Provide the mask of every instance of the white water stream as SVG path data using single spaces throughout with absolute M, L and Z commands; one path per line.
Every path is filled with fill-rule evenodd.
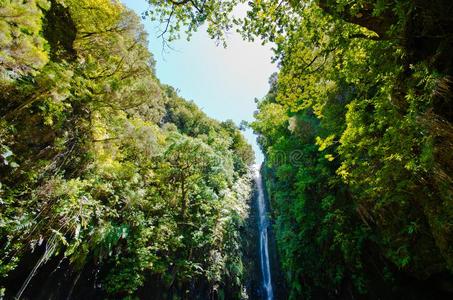
M 263 189 L 263 185 L 261 176 L 259 168 L 256 168 L 255 173 L 255 181 L 257 186 L 258 194 L 259 225 L 260 245 L 260 257 L 262 276 L 262 282 L 265 294 L 263 299 L 270 300 L 274 299 L 271 276 L 269 259 L 268 236 L 268 232 L 269 222 L 267 217 L 267 213 Z

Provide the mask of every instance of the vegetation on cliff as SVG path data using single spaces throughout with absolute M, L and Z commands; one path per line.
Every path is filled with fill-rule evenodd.
M 291 298 L 380 297 L 421 298 L 451 295 L 453 288 L 453 226 L 452 137 L 453 27 L 452 6 L 449 0 L 422 1 L 390 0 L 243 1 L 239 0 L 220 1 L 172 0 L 165 2 L 150 0 L 151 8 L 147 15 L 167 23 L 167 36 L 170 41 L 184 25 L 189 33 L 204 23 L 213 38 L 226 42 L 225 32 L 237 24 L 244 38 L 274 43 L 275 59 L 279 66 L 279 72 L 271 77 L 269 94 L 259 102 L 259 109 L 251 126 L 259 135 L 259 140 L 266 157 L 265 175 L 274 217 L 278 247 Z M 234 10 L 240 3 L 247 3 L 249 10 L 244 18 L 235 17 Z
M 160 84 L 154 73 L 154 62 L 146 47 L 146 36 L 137 17 L 114 0 L 32 0 L 28 1 L 0 0 L 0 227 L 2 292 L 10 296 L 25 294 L 44 268 L 51 274 L 60 268 L 68 271 L 64 295 L 124 297 L 138 296 L 158 290 L 162 298 L 194 296 L 235 299 L 243 297 L 244 267 L 240 234 L 247 214 L 250 182 L 247 166 L 253 162 L 253 153 L 233 123 L 210 120 L 196 106 L 180 98 L 173 88 Z M 453 129 L 452 125 L 453 51 L 453 7 L 449 0 L 315 0 L 311 1 L 261 0 L 247 2 L 249 10 L 244 18 L 235 17 L 234 10 L 246 0 L 149 0 L 150 8 L 143 16 L 164 23 L 163 44 L 177 38 L 184 28 L 189 36 L 205 23 L 210 36 L 225 44 L 225 33 L 237 24 L 244 39 L 258 39 L 273 43 L 279 71 L 270 78 L 270 93 L 259 102 L 253 127 L 266 158 L 263 174 L 269 196 L 278 251 L 290 299 L 362 298 L 377 299 L 418 299 L 451 297 L 453 289 Z
M 276 57 L 281 70 L 271 78 L 271 91 L 260 101 L 256 119 L 251 125 L 259 135 L 259 142 L 266 155 L 265 175 L 273 209 L 278 247 L 291 298 L 382 298 L 421 299 L 451 296 L 453 277 L 453 232 L 452 137 L 452 55 L 453 48 L 451 6 L 447 1 L 434 1 L 429 4 L 422 1 L 337 1 L 291 2 L 279 6 L 273 1 L 260 1 L 254 8 L 252 21 L 246 24 L 248 29 L 276 44 Z
M 153 58 L 147 49 L 147 39 L 139 18 L 119 3 L 107 0 L 46 0 L 26 1 L 0 1 L 0 185 L 0 292 L 8 297 L 43 298 L 68 298 L 124 297 L 139 295 L 144 286 L 163 298 L 218 295 L 240 298 L 243 292 L 244 274 L 240 233 L 247 217 L 251 186 L 248 166 L 254 162 L 253 152 L 233 122 L 218 122 L 209 118 L 192 103 L 180 98 L 172 87 L 161 85 L 155 75 Z

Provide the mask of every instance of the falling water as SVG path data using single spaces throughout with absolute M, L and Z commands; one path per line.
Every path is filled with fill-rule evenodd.
M 269 224 L 268 219 L 266 213 L 266 208 L 263 189 L 262 179 L 260 173 L 259 168 L 256 168 L 255 173 L 255 181 L 257 186 L 258 194 L 259 223 L 260 245 L 260 256 L 262 276 L 264 290 L 266 294 L 264 299 L 269 300 L 274 300 L 271 276 L 269 259 L 268 236 L 268 228 Z
M 57 246 L 57 235 L 53 234 L 51 238 L 46 243 L 45 247 L 45 251 L 41 258 L 38 261 L 32 270 L 27 277 L 25 281 L 16 295 L 15 299 L 20 299 L 23 293 L 27 287 L 31 280 L 35 275 L 42 264 L 44 263 L 51 257 L 55 250 Z

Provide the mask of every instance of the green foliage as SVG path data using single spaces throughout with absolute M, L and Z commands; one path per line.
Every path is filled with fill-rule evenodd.
M 40 35 L 42 23 L 43 11 L 49 7 L 49 3 L 45 0 L 29 1 L 25 3 L 19 0 L 2 0 L 0 3 L 0 33 L 1 31 L 0 52 L 1 61 L 0 68 L 0 75 L 2 87 L 4 83 L 3 81 L 8 81 L 18 77 L 30 74 L 34 74 L 36 70 L 44 66 L 48 62 L 48 57 L 45 48 L 45 41 Z
M 275 58 L 281 66 L 277 78 L 273 77 L 270 93 L 259 104 L 259 110 L 251 126 L 259 135 L 259 141 L 266 156 L 266 176 L 275 222 L 276 236 L 283 267 L 286 272 L 290 298 L 310 297 L 314 298 L 339 297 L 351 283 L 352 293 L 371 296 L 382 292 L 375 288 L 377 282 L 388 288 L 399 285 L 391 279 L 405 274 L 422 280 L 441 272 L 452 273 L 452 253 L 447 241 L 451 241 L 451 228 L 446 221 L 452 217 L 451 193 L 450 156 L 444 150 L 446 145 L 451 145 L 451 115 L 441 109 L 451 94 L 438 92 L 452 87 L 444 81 L 451 70 L 428 62 L 448 49 L 437 43 L 436 54 L 427 48 L 414 50 L 408 42 L 417 31 L 418 39 L 428 38 L 427 31 L 434 29 L 419 16 L 443 14 L 434 8 L 427 8 L 417 2 L 410 4 L 403 1 L 340 1 L 291 2 L 257 1 L 252 3 L 243 31 L 246 37 L 253 38 L 257 36 L 276 43 Z M 418 9 L 420 14 L 406 13 Z M 448 37 L 438 38 L 448 43 Z
M 208 34 L 226 47 L 226 32 L 232 28 L 234 23 L 239 22 L 232 15 L 236 6 L 245 2 L 245 0 L 213 1 L 172 0 L 163 2 L 156 0 L 147 0 L 150 5 L 150 9 L 143 14 L 153 21 L 158 20 L 163 25 L 162 34 L 164 41 L 172 41 L 180 37 L 181 30 L 184 30 L 188 38 L 202 25 L 206 24 Z
M 10 289 L 9 276 L 26 282 L 26 274 L 17 274 L 28 264 L 37 264 L 37 274 L 31 273 L 32 283 L 42 268 L 62 258 L 68 262 L 67 273 L 84 273 L 88 269 L 95 270 L 85 278 L 103 289 L 96 292 L 107 297 L 135 297 L 145 283 L 153 288 L 183 296 L 187 290 L 196 295 L 202 296 L 215 290 L 220 293 L 240 295 L 245 287 L 240 231 L 247 217 L 251 185 L 248 167 L 254 162 L 253 152 L 236 126 L 230 122 L 220 123 L 209 118 L 194 105 L 179 97 L 171 87 L 161 85 L 154 74 L 154 59 L 147 49 L 147 39 L 139 18 L 116 1 L 100 0 L 66 1 L 2 1 L 0 7 L 2 40 L 0 46 L 1 65 L 0 93 L 0 228 L 2 249 L 0 259 L 1 292 L 12 298 L 19 291 Z M 61 31 L 61 24 L 72 24 L 65 37 Z M 202 290 L 190 286 L 190 282 L 198 282 Z M 25 295 L 29 291 L 25 282 Z
M 244 275 L 240 231 L 248 212 L 246 202 L 250 193 L 249 165 L 253 162 L 253 152 L 232 121 L 220 123 L 208 118 L 195 105 L 180 98 L 172 87 L 161 85 L 154 75 L 154 60 L 146 48 L 146 35 L 137 17 L 114 0 L 2 1 L 0 5 L 0 228 L 1 239 L 0 276 L 6 280 L 32 261 L 37 269 L 61 257 L 69 260 L 68 270 L 84 273 L 91 268 L 106 297 L 135 298 L 146 284 L 161 292 L 161 296 L 217 295 L 221 298 L 242 298 Z M 451 15 L 445 0 L 421 1 L 380 0 L 251 1 L 245 18 L 234 17 L 235 5 L 246 3 L 242 0 L 176 1 L 149 1 L 151 9 L 143 15 L 163 23 L 163 42 L 177 38 L 183 28 L 189 36 L 205 23 L 211 37 L 225 43 L 225 32 L 237 25 L 245 39 L 273 42 L 279 72 L 271 77 L 269 94 L 261 101 L 252 127 L 259 135 L 259 142 L 266 156 L 264 176 L 271 204 L 277 243 L 290 298 L 389 298 L 396 289 L 404 295 L 404 278 L 423 280 L 453 271 L 452 195 L 451 56 Z M 1 295 L 16 296 L 2 280 Z M 206 291 L 196 291 L 194 285 L 206 287 Z

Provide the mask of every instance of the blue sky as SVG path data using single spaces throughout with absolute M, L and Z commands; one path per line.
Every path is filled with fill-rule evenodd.
M 263 97 L 268 91 L 268 79 L 271 74 L 276 71 L 276 66 L 271 63 L 272 52 L 270 45 L 262 46 L 260 42 L 251 42 L 243 41 L 237 33 L 231 33 L 228 37 L 228 47 L 216 46 L 215 41 L 211 40 L 203 28 L 193 35 L 190 42 L 183 38 L 170 44 L 173 50 L 168 49 L 162 54 L 162 40 L 156 37 L 162 32 L 162 26 L 149 20 L 142 20 L 149 35 L 149 48 L 155 58 L 157 75 L 161 82 L 168 84 L 179 90 L 179 94 L 187 100 L 192 100 L 210 117 L 220 120 L 232 119 L 238 125 L 242 120 L 253 121 L 253 113 L 256 109 L 254 99 Z M 123 0 L 122 2 L 139 14 L 146 10 L 148 6 L 145 0 Z M 249 131 L 244 134 L 255 149 L 258 163 L 264 159 L 256 143 L 256 137 Z

